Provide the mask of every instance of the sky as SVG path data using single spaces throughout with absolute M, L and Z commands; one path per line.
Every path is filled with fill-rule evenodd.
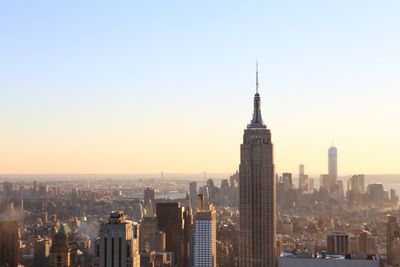
M 253 97 L 255 89 L 255 63 L 258 58 L 263 119 L 272 133 L 276 171 L 298 173 L 298 164 L 305 164 L 306 173 L 318 175 L 327 172 L 327 151 L 333 141 L 338 150 L 338 175 L 400 173 L 399 151 L 400 147 L 400 33 L 400 2 L 396 0 L 378 1 L 355 0 L 323 1 L 95 1 L 39 1 L 0 1 L 0 173 L 160 173 L 233 173 L 238 167 L 243 131 L 251 118 Z

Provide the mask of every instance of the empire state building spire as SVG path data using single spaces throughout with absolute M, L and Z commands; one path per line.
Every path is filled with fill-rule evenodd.
M 251 124 L 248 124 L 247 128 L 267 128 L 262 119 L 261 112 L 260 106 L 261 108 L 261 102 L 259 92 L 258 70 L 258 61 L 256 64 L 256 93 L 254 97 L 254 106 L 253 117 L 250 123 Z

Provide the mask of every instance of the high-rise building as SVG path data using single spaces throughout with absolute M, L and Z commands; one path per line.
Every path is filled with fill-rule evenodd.
M 34 256 L 33 267 L 49 267 L 51 266 L 50 257 L 50 251 L 52 244 L 52 240 L 47 238 L 41 239 L 43 238 L 36 240 L 34 244 Z
M 299 188 L 300 192 L 308 192 L 308 175 L 305 174 L 305 169 L 303 164 L 300 164 L 299 167 Z
M 292 173 L 283 173 L 282 176 L 282 178 L 284 186 L 284 190 L 285 192 L 289 191 L 292 187 Z
M 321 174 L 320 177 L 320 191 L 321 189 L 327 192 L 329 192 L 330 188 L 330 184 L 329 175 L 327 174 Z
M 173 252 L 174 266 L 180 267 L 184 266 L 184 229 L 183 208 L 179 202 L 167 202 L 165 203 L 157 203 L 156 208 L 156 213 L 158 220 L 158 226 L 159 230 L 165 232 L 166 236 L 166 252 Z
M 34 181 L 33 184 L 33 192 L 36 193 L 39 191 L 39 187 L 37 181 Z
M 139 225 L 135 222 L 126 219 L 126 215 L 122 212 L 113 211 L 110 215 L 108 223 L 102 225 L 100 229 L 99 251 L 100 257 L 99 262 L 101 267 L 116 267 L 120 266 L 135 267 L 140 267 L 139 244 Z
M 311 195 L 314 191 L 314 178 L 309 178 L 308 181 L 308 191 Z
M 363 175 L 353 175 L 348 181 L 348 191 L 352 191 L 357 194 L 359 194 L 363 193 L 365 189 L 364 190 L 365 176 Z
M 189 192 L 190 204 L 193 211 L 195 212 L 197 208 L 196 204 L 197 200 L 197 182 L 194 181 L 189 183 Z
M 239 183 L 239 192 L 240 232 L 239 267 L 275 267 L 276 257 L 276 228 L 275 224 L 276 216 L 276 203 L 275 180 L 273 158 L 273 145 L 271 141 L 271 133 L 264 123 L 261 116 L 260 101 L 260 96 L 258 92 L 258 69 L 256 75 L 256 93 L 254 99 L 254 108 L 253 117 L 250 123 L 244 131 L 243 140 L 241 147 L 239 173 L 240 178 Z
M 149 253 L 154 251 L 157 252 L 164 252 L 165 248 L 165 233 L 158 230 L 158 218 L 153 214 L 146 214 L 143 219 L 140 225 L 139 246 L 139 251 L 142 252 Z
M 367 186 L 367 191 L 369 195 L 369 199 L 374 203 L 379 204 L 383 202 L 384 200 L 384 189 L 382 184 L 380 183 L 372 183 Z
M 349 253 L 349 238 L 348 234 L 344 233 L 334 232 L 336 233 L 332 233 L 328 234 L 327 239 L 327 252 L 331 254 L 339 254 L 344 255 Z
M 284 183 L 282 182 L 277 182 L 276 185 L 276 197 L 277 205 L 279 208 L 283 208 L 285 203 L 285 198 Z
M 388 216 L 388 220 L 386 224 L 386 233 L 387 253 L 387 263 L 389 264 L 393 264 L 393 259 L 395 258 L 395 254 L 393 252 L 392 245 L 395 239 L 396 239 L 400 237 L 400 228 L 397 222 L 397 221 L 396 217 L 392 216 Z
M 69 235 L 71 234 L 71 230 L 67 224 L 62 224 L 55 235 L 53 239 L 52 244 L 50 251 L 50 256 L 51 266 L 57 266 L 68 267 L 72 266 L 71 257 L 71 248 L 69 242 Z
M 0 221 L 0 260 L 1 266 L 17 267 L 18 262 L 18 223 L 15 221 Z
M 144 205 L 145 209 L 153 209 L 150 212 L 154 213 L 154 206 L 155 200 L 154 189 L 148 188 L 147 187 L 144 191 Z
M 397 205 L 399 198 L 400 197 L 396 195 L 396 190 L 394 189 L 390 189 L 390 202 L 391 200 L 392 204 Z
M 193 251 L 193 225 L 192 212 L 190 208 L 186 207 L 183 211 L 183 221 L 184 219 L 183 225 L 184 229 L 183 238 L 183 265 L 184 267 L 188 267 L 193 266 L 193 257 L 192 259 Z
M 364 230 L 359 234 L 358 243 L 358 252 L 365 256 L 370 255 L 372 256 L 377 254 L 377 237 L 372 235 L 370 232 Z
M 328 153 L 328 172 L 330 180 L 330 187 L 333 191 L 337 182 L 338 177 L 337 164 L 337 148 L 333 146 L 329 148 Z
M 194 247 L 194 267 L 216 267 L 217 262 L 216 239 L 216 214 L 215 209 L 211 206 L 210 210 L 198 210 L 195 215 L 195 224 Z
M 305 169 L 304 164 L 300 164 L 299 167 L 299 177 L 304 175 L 305 173 Z

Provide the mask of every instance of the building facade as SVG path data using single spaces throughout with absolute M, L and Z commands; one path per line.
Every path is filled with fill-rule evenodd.
M 338 174 L 337 167 L 337 148 L 333 146 L 329 148 L 328 153 L 328 171 L 330 182 L 330 187 L 332 191 L 337 183 Z
M 194 247 L 194 267 L 216 267 L 217 262 L 216 239 L 216 213 L 213 207 L 212 209 L 208 210 L 200 210 L 196 212 L 195 219 L 195 224 Z
M 19 251 L 18 242 L 18 223 L 15 221 L 0 221 L 0 263 L 10 267 L 16 267 L 18 263 L 18 249 Z
M 189 183 L 189 190 L 190 204 L 193 212 L 195 212 L 197 209 L 197 204 L 196 206 L 197 198 L 197 182 L 195 181 Z
M 158 219 L 158 229 L 164 232 L 166 236 L 166 252 L 173 252 L 173 258 L 174 266 L 183 267 L 185 263 L 184 260 L 184 222 L 183 213 L 184 209 L 179 202 L 167 202 L 165 203 L 157 203 L 156 208 L 156 215 Z
M 348 234 L 344 233 L 334 232 L 336 233 L 331 233 L 327 235 L 327 252 L 330 254 L 337 254 L 344 255 L 349 253 L 349 238 Z
M 113 211 L 110 216 L 108 223 L 102 225 L 100 230 L 99 251 L 99 257 L 100 255 L 99 263 L 100 267 L 117 267 L 121 266 L 140 267 L 139 245 L 139 225 L 133 221 L 127 220 L 125 214 L 122 212 Z
M 49 267 L 51 266 L 50 257 L 50 250 L 52 246 L 52 239 L 46 238 L 42 238 L 37 240 L 36 240 L 34 244 L 34 259 L 33 266 L 36 267 Z
M 260 101 L 260 96 L 258 92 L 258 72 L 257 70 L 256 87 L 256 93 L 254 99 L 254 111 L 252 120 L 245 130 L 241 147 L 239 173 L 239 198 L 240 226 L 239 267 L 275 267 L 276 257 L 276 228 L 275 224 L 276 212 L 276 197 L 275 180 L 273 158 L 273 145 L 271 141 L 271 133 L 264 123 L 261 116 Z

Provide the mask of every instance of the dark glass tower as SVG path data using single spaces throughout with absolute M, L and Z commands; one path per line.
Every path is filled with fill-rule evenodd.
M 244 131 L 243 140 L 241 147 L 239 172 L 240 174 L 239 184 L 240 188 L 240 203 L 239 207 L 240 215 L 240 267 L 276 267 L 276 231 L 275 227 L 276 207 L 275 201 L 276 195 L 273 156 L 273 145 L 271 141 L 271 133 L 262 120 L 260 106 L 260 96 L 258 92 L 258 69 L 256 75 L 256 93 L 254 97 L 254 108 L 253 117 L 250 123 Z

